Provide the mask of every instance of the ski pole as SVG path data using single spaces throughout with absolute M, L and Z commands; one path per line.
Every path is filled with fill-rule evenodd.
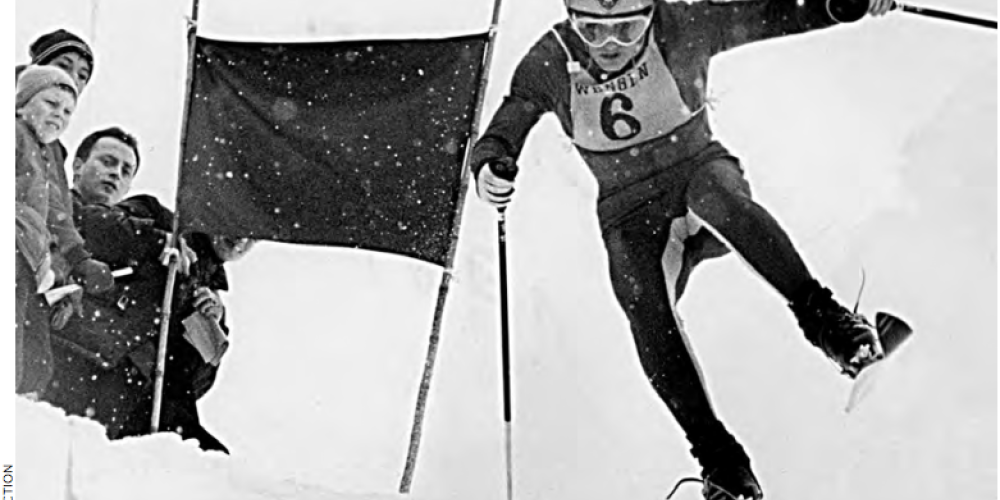
M 498 211 L 498 249 L 500 280 L 501 349 L 502 366 L 503 411 L 505 434 L 505 459 L 507 500 L 512 500 L 513 496 L 512 437 L 512 402 L 510 372 L 510 358 L 508 316 L 507 281 L 506 230 L 506 206 L 499 206 Z M 519 170 L 512 158 L 504 158 L 488 164 L 488 168 L 499 178 L 513 182 Z M 510 191 L 508 196 L 514 192 Z
M 969 16 L 935 9 L 916 6 L 899 2 L 893 1 L 891 9 L 946 20 L 988 28 L 997 29 L 997 21 Z M 850 23 L 858 21 L 867 15 L 871 0 L 827 0 L 827 8 L 830 15 L 834 20 L 840 23 Z
M 963 23 L 988 28 L 997 29 L 997 21 L 970 16 L 929 8 L 894 2 L 894 9 L 899 9 L 905 12 L 922 15 L 935 18 Z
M 512 445 L 512 428 L 511 424 L 512 406 L 510 375 L 510 359 L 508 319 L 506 250 L 506 222 L 505 207 L 499 207 L 498 212 L 498 237 L 500 289 L 501 343 L 502 372 L 503 408 L 505 446 L 506 496 L 507 500 L 512 500 L 513 496 Z

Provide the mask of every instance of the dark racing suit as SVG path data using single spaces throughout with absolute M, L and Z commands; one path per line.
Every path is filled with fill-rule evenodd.
M 806 0 L 800 7 L 795 0 L 753 0 L 730 2 L 657 2 L 646 45 L 624 69 L 604 75 L 566 20 L 541 37 L 517 66 L 508 94 L 472 152 L 472 164 L 475 175 L 492 159 L 519 156 L 530 130 L 545 112 L 554 112 L 599 183 L 597 210 L 609 261 L 609 271 L 616 297 L 628 318 L 644 372 L 692 443 L 692 453 L 706 469 L 732 463 L 750 466 L 745 452 L 715 415 L 676 314 L 676 305 L 694 265 L 700 260 L 725 254 L 730 246 L 788 300 L 812 277 L 784 231 L 765 209 L 753 201 L 738 160 L 712 136 L 705 106 L 709 61 L 713 55 L 746 43 L 835 25 L 822 1 Z

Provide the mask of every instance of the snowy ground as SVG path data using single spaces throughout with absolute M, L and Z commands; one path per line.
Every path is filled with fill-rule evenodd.
M 997 498 L 996 275 L 997 57 L 996 32 L 898 14 L 890 18 L 741 49 L 716 60 L 712 80 L 716 131 L 743 159 L 756 195 L 785 224 L 813 268 L 845 301 L 853 301 L 863 265 L 869 280 L 861 307 L 867 312 L 886 308 L 910 320 L 919 332 L 865 406 L 858 413 L 844 414 L 848 382 L 803 340 L 782 300 L 734 257 L 710 263 L 696 272 L 681 310 L 719 412 L 748 448 L 770 499 Z M 440 271 L 404 258 L 351 251 L 264 243 L 232 268 L 228 302 L 234 340 L 215 389 L 202 403 L 204 421 L 232 449 L 233 457 L 194 458 L 196 451 L 160 436 L 124 442 L 86 465 L 100 471 L 127 456 L 128 476 L 87 498 L 168 498 L 220 488 L 244 488 L 249 498 L 326 498 L 294 490 L 393 493 L 399 485 Z M 698 472 L 678 429 L 646 383 L 633 354 L 630 335 L 611 294 L 593 212 L 594 183 L 550 118 L 537 127 L 524 154 L 518 198 L 508 213 L 510 291 L 514 365 L 515 497 L 586 500 L 662 498 L 679 476 Z M 494 212 L 468 198 L 413 490 L 415 498 L 498 499 L 504 495 Z M 68 134 L 70 145 L 98 126 L 115 123 L 138 132 L 145 161 L 133 191 L 174 199 L 184 52 L 182 16 L 190 10 L 188 2 L 17 1 L 14 60 L 22 62 L 31 38 L 58 25 L 75 28 L 95 41 L 98 73 Z M 288 38 L 477 32 L 489 23 L 489 6 L 465 1 L 426 3 L 420 13 L 386 1 L 324 3 L 327 13 L 307 14 L 307 1 L 263 2 L 202 0 L 203 30 L 217 36 Z M 504 4 L 485 116 L 495 110 L 515 63 L 539 33 L 561 16 L 559 0 L 507 0 Z M 57 467 L 31 462 L 35 408 L 17 408 L 19 476 L 57 477 Z M 933 7 L 997 18 L 996 3 L 964 0 L 938 0 Z M 683 500 L 699 498 L 694 488 L 677 496 Z
M 271 475 L 238 458 L 214 452 L 204 453 L 191 441 L 182 442 L 176 434 L 168 433 L 109 442 L 99 424 L 77 417 L 66 417 L 62 411 L 43 403 L 34 403 L 18 397 L 15 402 L 19 443 L 16 472 L 22 471 L 13 491 L 22 498 L 43 499 L 105 500 L 140 498 L 152 499 L 181 497 L 194 500 L 391 500 L 404 498 L 397 494 L 348 494 Z

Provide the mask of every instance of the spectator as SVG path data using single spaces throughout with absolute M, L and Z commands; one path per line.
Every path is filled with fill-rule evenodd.
M 94 65 L 94 58 L 92 50 L 86 42 L 78 36 L 63 29 L 59 29 L 36 38 L 29 48 L 29 55 L 31 59 L 31 64 L 56 66 L 66 72 L 74 81 L 79 92 L 83 91 L 91 79 Z M 28 65 L 18 65 L 15 72 L 18 74 Z
M 39 36 L 29 47 L 30 64 L 40 66 L 52 66 L 63 70 L 74 82 L 79 97 L 87 86 L 92 78 L 94 67 L 94 55 L 89 45 L 78 36 L 63 29 L 59 29 Z M 57 166 L 64 167 L 67 154 L 64 145 L 57 139 L 53 147 Z M 58 173 L 60 185 L 68 185 L 64 170 L 60 168 Z M 17 76 L 29 65 L 17 65 L 14 70 Z
M 76 229 L 63 195 L 69 187 L 52 181 L 66 178 L 55 173 L 61 169 L 51 146 L 66 129 L 76 105 L 77 90 L 73 81 L 61 70 L 43 66 L 30 66 L 22 71 L 17 79 L 15 102 L 16 114 L 16 306 L 16 393 L 38 396 L 52 376 L 52 357 L 48 316 L 49 308 L 40 293 L 69 279 L 77 279 L 88 293 L 104 293 L 114 286 L 110 270 L 106 264 L 93 259 L 83 246 L 83 241 Z
M 42 143 L 26 134 L 18 127 L 17 138 L 18 201 L 17 228 L 20 253 L 26 251 L 25 241 L 42 237 L 45 233 L 36 231 L 40 226 L 36 221 L 35 230 L 29 229 L 27 212 L 21 211 L 22 196 L 27 196 L 28 185 L 33 187 L 35 197 L 43 190 L 48 198 L 44 207 L 40 207 L 41 200 L 35 199 L 33 209 L 43 208 L 39 215 L 52 215 L 55 230 L 53 234 L 61 253 L 36 253 L 32 257 L 54 256 L 56 264 L 67 260 L 74 265 L 85 262 L 76 274 L 89 270 L 91 293 L 102 287 L 111 287 L 111 277 L 106 266 L 90 259 L 86 252 L 82 250 L 82 240 L 73 226 L 72 208 L 65 168 L 66 149 L 58 138 L 70 121 L 66 115 L 62 128 L 52 141 Z M 16 327 L 17 331 L 16 354 L 16 391 L 20 394 L 37 394 L 46 385 L 51 374 L 51 367 L 47 323 L 39 318 L 47 317 L 48 305 L 29 290 L 31 271 L 45 273 L 50 267 L 41 265 L 44 261 L 27 262 L 19 252 L 16 265 Z M 92 77 L 94 58 L 90 46 L 79 37 L 65 30 L 60 29 L 39 37 L 29 47 L 30 65 L 19 65 L 14 69 L 19 83 L 22 73 L 33 67 L 59 68 L 68 76 L 73 90 L 73 107 Z M 66 278 L 63 270 L 57 280 L 54 272 L 50 277 L 52 284 L 63 284 Z M 29 344 L 22 345 L 26 335 L 30 335 Z M 30 334 L 25 329 L 29 324 L 32 330 Z M 21 364 L 27 361 L 31 366 Z
M 218 291 L 228 290 L 228 283 L 223 264 L 241 258 L 252 246 L 251 239 L 212 236 L 202 233 L 192 233 L 184 237 L 197 257 L 189 268 L 189 273 L 178 282 L 174 293 L 170 332 L 168 343 L 161 427 L 177 431 L 184 436 L 197 438 L 204 449 L 225 450 L 224 446 L 202 427 L 197 409 L 197 402 L 214 384 L 221 356 L 225 351 L 228 328 L 225 322 L 225 310 Z M 154 197 L 145 194 L 128 198 L 117 206 L 132 217 L 154 221 L 154 226 L 165 231 L 172 228 L 173 214 Z M 195 320 L 207 320 L 200 323 L 215 332 L 216 337 L 210 337 L 210 331 L 200 331 Z M 194 339 L 199 334 L 210 338 Z M 160 287 L 161 295 L 165 283 Z M 150 357 L 147 364 L 154 362 Z
M 85 300 L 82 319 L 60 310 L 53 321 L 64 329 L 55 333 L 53 349 L 57 354 L 58 375 L 50 388 L 50 402 L 73 414 L 89 416 L 105 425 L 109 438 L 146 434 L 150 426 L 159 331 L 167 273 L 162 258 L 171 236 L 172 215 L 151 196 L 139 196 L 122 202 L 139 167 L 139 153 L 135 139 L 121 129 L 113 128 L 95 132 L 83 140 L 74 159 L 74 198 L 76 217 L 89 249 L 117 267 L 131 266 L 133 274 L 121 280 L 121 286 L 113 297 Z M 214 380 L 217 362 L 208 364 L 185 338 L 182 321 L 195 313 L 214 321 L 221 332 L 224 309 L 216 291 L 227 287 L 220 259 L 215 258 L 206 235 L 191 235 L 181 239 L 181 272 L 174 293 L 160 429 L 179 433 L 186 438 L 196 438 L 203 448 L 226 451 L 225 447 L 199 424 L 196 402 Z

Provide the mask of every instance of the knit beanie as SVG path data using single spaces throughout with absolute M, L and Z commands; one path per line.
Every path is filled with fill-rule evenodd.
M 63 29 L 60 29 L 43 35 L 38 38 L 30 45 L 29 50 L 32 64 L 36 64 L 41 65 L 46 64 L 63 52 L 70 51 L 74 51 L 80 54 L 90 63 L 92 72 L 94 65 L 94 57 L 89 45 L 79 37 Z
M 75 83 L 64 71 L 56 67 L 31 65 L 25 68 L 17 77 L 16 90 L 16 102 L 15 109 L 19 109 L 28 103 L 37 93 L 54 86 L 65 88 L 70 91 L 76 101 L 78 93 Z

